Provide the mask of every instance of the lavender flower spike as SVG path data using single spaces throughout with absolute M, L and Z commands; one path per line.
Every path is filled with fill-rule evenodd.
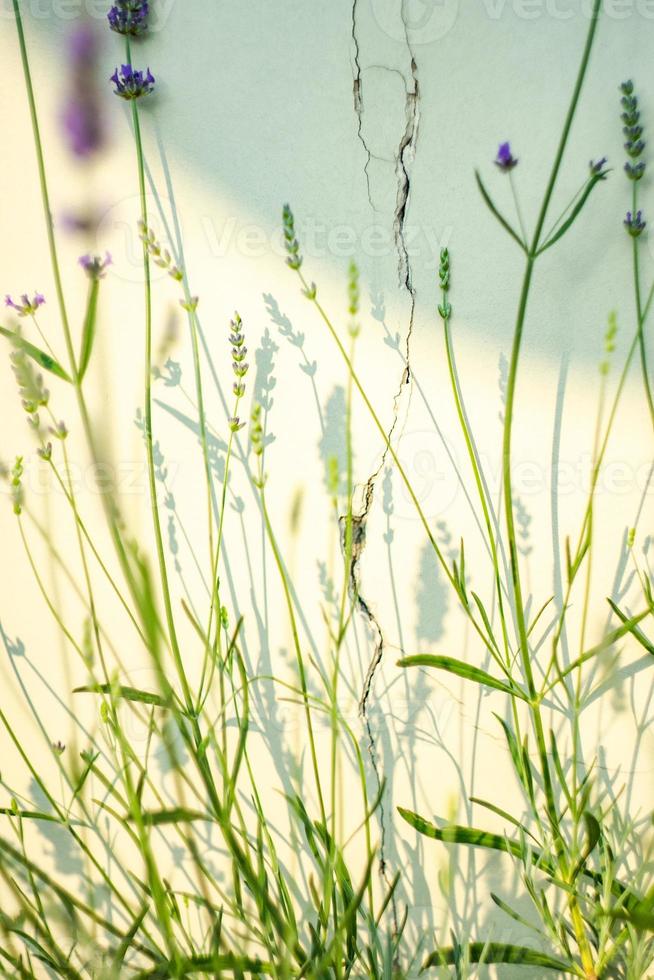
M 642 211 L 638 210 L 634 215 L 631 211 L 627 212 L 624 224 L 628 233 L 631 237 L 636 238 L 640 236 L 646 226 L 646 222 L 642 218 Z
M 99 51 L 97 37 L 92 27 L 84 23 L 71 34 L 68 45 L 69 49 L 69 90 L 62 114 L 62 127 L 71 152 L 80 159 L 86 159 L 102 147 L 105 137 L 101 103 L 96 80 L 96 69 Z
M 80 266 L 84 269 L 91 280 L 97 280 L 105 278 L 107 269 L 112 263 L 112 258 L 109 252 L 106 252 L 103 260 L 100 256 L 93 256 L 89 254 L 80 257 L 79 262 Z
M 108 20 L 111 30 L 123 35 L 140 36 L 148 30 L 149 5 L 147 0 L 119 0 L 109 9 Z
M 607 163 L 607 157 L 603 157 L 597 161 L 591 160 L 589 164 L 589 167 L 591 175 L 602 175 L 605 167 Z
M 518 163 L 518 159 L 513 157 L 509 142 L 505 142 L 499 145 L 497 156 L 494 162 L 503 172 L 508 172 L 514 168 Z
M 22 294 L 18 303 L 14 301 L 10 295 L 7 295 L 5 299 L 5 306 L 12 308 L 17 312 L 19 317 L 33 316 L 37 311 L 39 307 L 45 303 L 45 299 L 43 295 L 36 292 L 34 296 L 31 300 L 27 294 Z
M 130 64 L 125 64 L 114 72 L 110 80 L 115 84 L 115 94 L 126 100 L 132 100 L 151 93 L 154 89 L 155 79 L 148 67 L 146 72 L 134 69 Z

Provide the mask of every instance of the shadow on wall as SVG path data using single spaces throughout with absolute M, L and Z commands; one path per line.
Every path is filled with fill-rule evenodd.
M 506 347 L 512 331 L 513 283 L 522 259 L 483 207 L 473 180 L 476 165 L 486 172 L 502 207 L 512 207 L 506 184 L 491 166 L 497 143 L 509 133 L 525 147 L 518 176 L 527 222 L 535 214 L 554 149 L 547 125 L 555 132 L 564 112 L 586 20 L 578 12 L 563 24 L 554 17 L 523 18 L 513 4 L 467 6 L 453 0 L 430 6 L 402 21 L 403 5 L 391 0 L 355 0 L 354 5 L 308 5 L 292 0 L 273 8 L 263 3 L 241 5 L 195 0 L 192 11 L 179 0 L 157 0 L 151 34 L 134 45 L 133 61 L 151 67 L 157 78 L 156 93 L 142 102 L 148 153 L 157 156 L 157 140 L 198 175 L 209 194 L 216 190 L 223 204 L 192 228 L 194 239 L 202 235 L 210 262 L 235 249 L 246 263 L 279 247 L 281 205 L 289 199 L 295 209 L 302 245 L 316 278 L 330 265 L 342 274 L 350 257 L 357 257 L 367 279 L 405 302 L 396 325 L 403 339 L 407 331 L 410 293 L 416 294 L 417 322 L 434 320 L 435 278 L 440 247 L 447 244 L 457 257 L 459 282 L 476 285 L 475 296 L 456 308 L 468 327 L 488 332 Z M 543 271 L 538 311 L 539 329 L 530 331 L 530 342 L 540 355 L 556 360 L 561 349 L 572 346 L 585 356 L 597 357 L 599 335 L 590 328 L 616 301 L 615 290 L 601 284 L 591 310 L 585 290 L 591 273 L 600 283 L 626 249 L 619 224 L 626 192 L 616 174 L 603 189 L 604 201 L 571 236 L 564 255 Z M 615 105 L 604 102 L 605 69 L 600 52 L 588 87 L 595 86 L 592 118 L 583 119 L 569 150 L 559 206 L 584 178 L 591 142 L 616 160 L 623 154 Z M 75 11 L 62 18 L 54 0 L 26 18 L 29 34 L 39 33 L 51 46 L 53 59 L 78 21 Z M 654 22 L 644 22 L 636 39 L 627 21 L 607 20 L 612 65 L 654 36 Z M 102 100 L 116 140 L 128 139 L 128 106 L 117 106 L 108 81 Z M 573 333 L 555 300 L 556 286 L 568 280 L 567 308 L 582 304 L 588 310 L 584 328 Z M 106 79 L 122 56 L 121 38 L 106 31 L 101 66 Z M 552 77 L 551 50 L 558 50 L 561 68 L 547 106 L 542 106 L 543 79 Z M 86 10 L 104 28 L 104 5 L 79 2 L 79 16 Z M 247 245 L 247 228 L 257 231 L 252 249 Z M 586 237 L 584 249 L 575 248 L 574 234 Z M 550 114 L 535 123 L 534 106 Z M 544 34 L 552 41 L 546 58 L 542 48 Z M 471 75 L 462 49 L 478 69 Z M 483 78 L 484 98 L 479 98 L 478 80 Z M 192 71 L 186 52 L 193 50 Z

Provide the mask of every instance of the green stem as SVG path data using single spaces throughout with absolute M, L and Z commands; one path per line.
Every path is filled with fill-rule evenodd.
M 492 653 L 496 645 L 494 639 L 488 636 L 478 623 L 469 605 L 465 602 L 455 578 L 440 547 L 437 542 L 410 480 L 395 450 L 381 421 L 368 397 L 348 354 L 329 317 L 319 301 L 314 297 L 312 302 L 326 326 L 347 366 L 355 386 L 367 409 L 383 441 L 384 446 L 394 464 L 411 500 L 430 543 L 449 583 L 460 598 L 470 622 L 487 649 Z M 297 273 L 306 295 L 308 289 L 308 283 L 299 269 Z
M 587 70 L 598 21 L 601 0 L 594 0 L 590 24 L 574 89 L 534 233 L 532 244 L 526 260 L 514 334 L 508 379 L 503 442 L 503 477 L 505 512 L 514 600 L 522 667 L 531 699 L 531 716 L 542 771 L 547 813 L 561 870 L 565 878 L 569 871 L 565 845 L 561 835 L 540 707 L 535 688 L 523 599 L 514 515 L 511 464 L 512 435 L 515 395 L 520 354 L 536 254 L 568 140 Z M 585 929 L 575 897 L 571 895 L 569 903 L 583 967 L 589 978 L 594 976 L 593 959 Z
M 638 340 L 642 373 L 647 402 L 651 420 L 654 426 L 654 403 L 649 376 L 644 330 L 646 314 L 642 301 L 640 275 L 639 240 L 635 236 L 632 240 L 633 273 L 638 332 Z M 634 181 L 632 196 L 632 214 L 636 216 L 638 204 L 638 182 Z M 649 309 L 652 294 L 651 291 L 647 301 L 646 309 Z
M 268 512 L 263 484 L 264 480 L 262 464 L 260 464 L 259 479 L 262 514 L 267 536 L 271 546 L 275 562 L 278 570 L 287 607 L 302 694 L 310 751 L 319 806 L 323 823 L 327 827 L 327 820 L 316 749 L 304 662 L 292 598 L 281 554 L 274 533 Z
M 192 710 L 192 695 L 184 667 L 175 625 L 157 496 L 152 419 L 152 296 L 149 251 L 144 242 L 143 252 L 145 311 L 144 418 L 144 428 L 151 513 L 165 615 L 171 649 L 182 688 L 187 708 Z M 131 102 L 138 175 L 141 219 L 144 225 L 149 225 L 145 184 L 144 159 L 139 114 L 136 99 Z M 127 45 L 128 58 L 130 52 Z

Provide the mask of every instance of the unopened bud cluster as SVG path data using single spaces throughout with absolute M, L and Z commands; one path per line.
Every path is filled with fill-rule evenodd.
M 604 339 L 604 347 L 605 357 L 600 365 L 600 374 L 607 375 L 610 369 L 610 360 L 611 356 L 615 350 L 616 342 L 615 344 L 618 328 L 616 312 L 610 312 L 608 320 L 608 325 Z
M 24 471 L 23 456 L 17 456 L 10 474 L 10 487 L 14 513 L 18 516 L 22 513 L 22 508 L 24 497 L 22 479 Z
M 241 316 L 236 311 L 234 319 L 230 321 L 230 332 L 228 340 L 231 345 L 232 367 L 235 378 L 233 385 L 233 391 L 238 403 L 245 393 L 245 384 L 244 379 L 250 366 L 246 360 L 247 352 Z M 236 432 L 243 428 L 245 424 L 241 422 L 239 417 L 235 414 L 229 421 L 232 432 Z
M 645 147 L 645 143 L 642 138 L 643 129 L 640 123 L 640 112 L 638 108 L 638 97 L 634 93 L 634 86 L 632 80 L 627 80 L 620 85 L 623 129 L 623 133 L 626 138 L 624 146 L 629 159 L 625 164 L 625 171 L 629 179 L 636 181 L 641 179 L 645 170 L 645 162 L 640 159 Z
M 294 217 L 289 205 L 285 204 L 283 210 L 283 223 L 284 243 L 288 256 L 286 261 L 288 266 L 295 271 L 299 270 L 302 264 L 302 258 L 300 254 L 300 246 L 295 234 Z
M 348 268 L 348 312 L 351 318 L 349 330 L 351 336 L 356 338 L 360 329 L 357 319 L 360 307 L 359 271 L 355 262 L 351 261 Z
M 253 451 L 255 455 L 259 457 L 263 455 L 264 447 L 263 430 L 261 418 L 262 411 L 259 403 L 255 402 L 252 409 L 250 437 Z
M 449 253 L 447 248 L 442 248 L 440 254 L 439 277 L 440 288 L 442 293 L 442 301 L 438 307 L 439 314 L 445 320 L 449 320 L 452 314 L 452 307 L 448 300 L 448 295 L 450 287 L 450 266 Z
M 39 408 L 47 406 L 49 399 L 49 391 L 45 388 L 42 375 L 35 370 L 33 362 L 20 346 L 16 346 L 10 355 L 12 369 L 16 379 L 23 407 L 33 428 L 37 429 L 41 426 L 38 413 Z
M 138 224 L 140 237 L 149 255 L 158 267 L 164 269 L 171 278 L 177 282 L 183 281 L 183 271 L 175 264 L 169 251 L 161 246 L 154 232 L 143 220 L 139 220 Z

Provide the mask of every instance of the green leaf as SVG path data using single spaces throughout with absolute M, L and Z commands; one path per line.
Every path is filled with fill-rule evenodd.
M 478 668 L 461 661 L 445 656 L 426 654 L 419 654 L 404 658 L 398 662 L 398 666 L 403 667 L 417 666 L 432 667 L 443 670 L 482 685 L 495 689 L 524 700 L 528 700 L 527 696 L 519 687 L 509 685 Z
M 211 819 L 206 813 L 195 811 L 182 807 L 168 809 L 157 811 L 142 811 L 141 818 L 144 824 L 148 826 L 157 826 L 165 824 L 173 824 L 196 821 L 198 820 L 207 821 Z M 130 815 L 127 819 L 131 820 L 133 819 Z
M 135 937 L 139 930 L 144 920 L 149 908 L 147 902 L 137 915 L 125 936 L 113 954 L 112 959 L 112 967 L 116 972 L 116 976 L 120 975 L 118 971 L 122 968 L 125 957 L 128 951 L 131 947 Z
M 79 381 L 81 382 L 85 374 L 89 364 L 95 337 L 97 317 L 97 311 L 100 280 L 96 278 L 91 281 L 84 323 L 78 370 Z
M 439 828 L 414 812 L 398 807 L 398 811 L 402 818 L 423 835 L 442 842 L 484 847 L 490 849 L 512 854 L 520 859 L 523 855 L 523 850 L 520 844 L 503 836 L 473 828 L 464 827 L 459 825 L 449 825 Z
M 599 822 L 589 811 L 585 811 L 583 815 L 586 827 L 586 844 L 583 852 L 572 873 L 573 882 L 584 867 L 588 858 L 596 847 L 601 837 L 601 830 Z
M 637 626 L 638 622 L 651 612 L 648 610 L 642 615 L 630 618 L 620 610 L 616 603 L 609 598 L 608 602 L 612 610 L 621 621 L 624 627 L 624 631 L 631 633 L 634 637 L 645 649 L 649 653 L 654 655 L 654 646 L 645 635 Z
M 505 735 L 511 756 L 515 770 L 522 784 L 524 784 L 523 760 L 521 750 L 513 731 L 505 721 L 496 713 L 493 714 L 502 727 Z
M 64 822 L 56 815 L 35 811 L 19 810 L 15 810 L 10 807 L 2 807 L 0 810 L 0 815 L 19 817 L 22 819 L 32 819 L 56 823 L 65 826 Z
M 154 705 L 164 708 L 170 708 L 170 702 L 160 695 L 150 692 L 140 690 L 132 687 L 126 686 L 106 684 L 95 684 L 81 687 L 74 689 L 73 693 L 98 693 L 107 695 L 112 694 L 116 697 L 126 700 Z
M 13 345 L 21 350 L 38 364 L 41 368 L 70 383 L 73 381 L 65 370 L 52 356 L 24 339 L 21 335 L 4 327 L 0 327 L 0 334 L 10 339 Z
M 475 175 L 478 186 L 484 200 L 490 211 L 508 233 L 517 243 L 523 251 L 527 252 L 527 246 L 516 232 L 495 206 L 483 183 L 479 172 L 475 170 Z
M 512 816 L 509 812 L 487 800 L 474 796 L 470 796 L 470 802 L 475 803 L 495 813 L 512 824 L 522 832 L 536 842 L 536 839 L 533 835 L 519 820 Z
M 609 598 L 609 604 L 615 613 L 622 621 L 622 625 L 611 631 L 600 643 L 586 651 L 563 669 L 559 672 L 559 680 L 565 677 L 585 663 L 610 649 L 614 644 L 628 633 L 632 634 L 645 648 L 649 653 L 654 654 L 654 648 L 641 631 L 636 628 L 638 623 L 651 614 L 649 609 L 645 610 L 634 617 L 627 618 Z M 546 692 L 555 687 L 556 681 L 546 687 Z
M 602 172 L 598 173 L 594 173 L 589 180 L 581 196 L 568 218 L 552 236 L 536 252 L 536 256 L 540 255 L 546 250 L 556 243 L 570 228 L 578 216 L 586 202 L 590 194 L 598 182 L 605 179 L 607 173 Z
M 153 969 L 138 973 L 135 977 L 152 980 L 168 980 L 173 976 L 184 976 L 203 973 L 215 976 L 238 976 L 248 973 L 256 976 L 261 974 L 272 975 L 276 972 L 272 964 L 253 957 L 227 953 L 208 956 L 194 956 L 187 958 L 180 958 L 175 964 L 169 963 L 163 963 Z
M 439 828 L 412 811 L 398 807 L 399 815 L 416 830 L 425 836 L 446 843 L 478 846 L 510 854 L 523 861 L 526 854 L 525 847 L 519 843 L 497 834 L 458 825 L 449 825 Z M 557 878 L 555 867 L 535 848 L 531 848 L 532 863 L 542 871 L 559 887 L 573 894 L 573 889 Z M 614 896 L 623 900 L 627 909 L 631 911 L 637 907 L 639 900 L 635 893 L 615 879 L 611 883 L 611 891 Z M 583 867 L 582 872 L 584 877 L 598 884 L 602 883 L 602 874 Z
M 527 928 L 545 937 L 545 933 L 539 928 L 521 915 L 496 894 L 491 891 L 490 896 L 495 904 L 511 918 Z
M 587 837 L 586 856 L 589 856 L 595 848 L 601 837 L 601 830 L 599 822 L 597 820 L 590 812 L 586 811 L 584 814 L 584 818 L 586 825 Z
M 622 909 L 617 910 L 610 913 L 613 918 L 629 922 L 638 930 L 654 932 L 654 899 L 650 897 L 640 901 L 634 902 L 628 910 Z
M 541 967 L 566 973 L 573 973 L 578 976 L 583 976 L 574 962 L 562 960 L 548 954 L 537 951 L 527 947 L 498 943 L 490 943 L 473 942 L 464 947 L 459 947 L 457 952 L 454 947 L 444 948 L 431 954 L 422 966 L 424 970 L 435 966 L 450 965 L 454 963 L 455 957 L 463 951 L 469 962 L 481 964 L 518 964 L 522 966 Z

